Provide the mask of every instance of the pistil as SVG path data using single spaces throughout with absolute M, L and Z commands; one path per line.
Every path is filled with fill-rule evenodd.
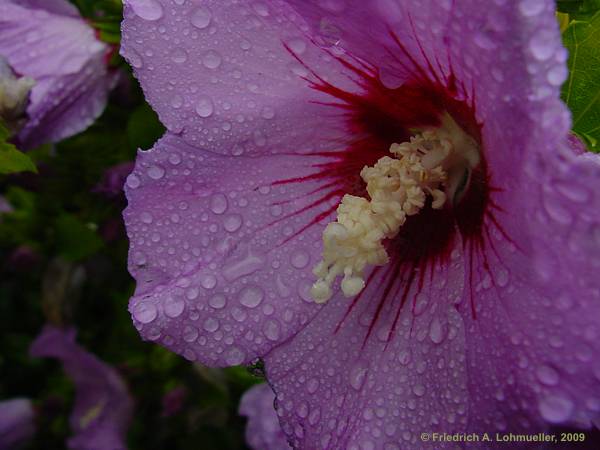
M 313 297 L 317 303 L 325 303 L 332 295 L 332 284 L 338 276 L 342 276 L 341 289 L 345 297 L 353 297 L 365 288 L 364 271 L 368 265 L 380 266 L 388 263 L 389 257 L 384 244 L 385 240 L 395 238 L 408 217 L 419 213 L 427 202 L 427 197 L 431 197 L 431 207 L 435 209 L 442 208 L 446 201 L 445 187 L 447 179 L 445 163 L 452 159 L 454 151 L 452 140 L 436 130 L 427 130 L 412 137 L 409 142 L 394 144 L 389 149 L 393 156 L 384 156 L 372 167 L 364 167 L 361 172 L 370 199 L 351 195 L 344 196 L 337 210 L 337 220 L 327 225 L 323 233 L 323 259 L 312 271 L 318 278 L 311 291 Z

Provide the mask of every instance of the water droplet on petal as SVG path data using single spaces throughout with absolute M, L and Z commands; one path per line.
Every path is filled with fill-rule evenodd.
M 536 371 L 536 375 L 541 382 L 546 385 L 551 386 L 556 385 L 559 380 L 559 375 L 557 371 L 553 368 L 549 366 L 545 365 L 540 365 Z
M 241 304 L 249 308 L 254 308 L 259 305 L 262 301 L 264 297 L 264 291 L 260 287 L 256 286 L 247 286 L 240 292 L 239 301 Z
M 263 330 L 264 333 L 267 338 L 272 341 L 277 341 L 280 336 L 280 323 L 275 320 L 270 319 L 266 321 Z
M 224 213 L 228 207 L 228 201 L 225 195 L 221 193 L 218 193 L 213 196 L 210 201 L 210 208 L 212 212 L 219 215 Z
M 435 317 L 430 324 L 429 334 L 431 341 L 436 344 L 440 344 L 444 339 L 445 335 L 443 327 L 439 319 Z
M 150 323 L 156 319 L 157 315 L 157 309 L 155 305 L 149 302 L 140 302 L 134 307 L 133 312 L 135 319 L 144 324 Z
M 152 166 L 148 169 L 147 173 L 149 177 L 155 180 L 159 180 L 160 179 L 164 176 L 165 172 L 165 171 L 162 167 L 158 166 Z
M 212 308 L 217 309 L 221 309 L 226 306 L 227 301 L 225 296 L 221 294 L 217 294 L 215 295 L 209 299 L 209 304 Z
M 219 326 L 219 321 L 211 317 L 210 317 L 205 320 L 205 321 L 203 325 L 204 330 L 208 332 L 214 332 L 218 330 Z
M 189 325 L 184 328 L 183 333 L 183 338 L 186 342 L 190 343 L 195 341 L 198 336 L 198 330 L 194 327 Z
M 358 365 L 351 369 L 349 377 L 350 383 L 352 387 L 356 390 L 360 390 L 364 383 L 368 369 L 360 365 Z
M 204 8 L 197 8 L 192 14 L 190 18 L 192 25 L 199 29 L 204 29 L 210 24 L 212 16 L 211 12 Z
M 128 0 L 128 4 L 132 9 L 134 13 L 144 20 L 153 21 L 160 19 L 163 15 L 163 10 L 162 6 L 158 1 L 154 0 Z
M 226 363 L 230 365 L 237 365 L 241 364 L 244 360 L 246 356 L 244 351 L 236 347 L 231 347 L 227 352 L 225 356 Z
M 542 417 L 551 423 L 558 423 L 563 422 L 570 418 L 574 407 L 572 400 L 566 397 L 559 395 L 548 395 L 539 402 L 539 410 Z
M 233 214 L 226 217 L 223 224 L 226 231 L 230 232 L 234 232 L 238 230 L 241 226 L 243 221 L 241 216 L 238 214 Z
M 175 49 L 171 55 L 171 59 L 176 63 L 179 64 L 183 63 L 187 61 L 188 56 L 187 52 L 183 49 Z
M 213 114 L 214 106 L 212 101 L 209 97 L 203 96 L 205 97 L 200 97 L 196 104 L 196 112 L 200 117 L 205 118 L 209 117 Z
M 138 176 L 134 174 L 130 174 L 127 178 L 126 182 L 127 186 L 133 189 L 135 189 L 139 187 L 141 183 L 139 178 Z
M 180 316 L 183 312 L 185 307 L 185 303 L 183 300 L 173 297 L 167 297 L 163 305 L 165 314 L 171 318 L 176 318 Z
M 221 65 L 222 59 L 221 55 L 217 52 L 213 50 L 210 50 L 204 54 L 202 58 L 202 62 L 205 67 L 209 69 L 216 69 Z

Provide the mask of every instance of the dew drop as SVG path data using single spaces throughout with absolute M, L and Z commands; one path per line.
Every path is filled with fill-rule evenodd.
M 350 373 L 349 378 L 351 386 L 357 391 L 361 389 L 364 383 L 368 369 L 360 365 L 353 367 Z
M 212 100 L 208 97 L 204 96 L 199 98 L 198 102 L 196 104 L 196 109 L 195 107 L 196 112 L 199 116 L 203 118 L 207 118 L 212 115 L 214 110 L 214 106 Z
M 558 395 L 548 395 L 539 402 L 539 411 L 543 418 L 552 423 L 558 423 L 563 422 L 570 418 L 574 407 L 572 400 L 566 397 Z
M 154 165 L 155 166 L 151 166 L 148 170 L 147 173 L 149 177 L 155 180 L 159 180 L 160 179 L 164 176 L 165 172 L 165 171 L 162 167 Z
M 147 324 L 155 320 L 157 316 L 157 309 L 155 305 L 151 303 L 147 302 L 139 302 L 135 307 L 133 311 L 133 316 L 134 314 L 135 319 L 144 324 Z
M 163 305 L 165 314 L 171 318 L 176 318 L 180 316 L 184 311 L 185 305 L 184 301 L 180 299 L 172 297 L 167 297 Z
M 171 55 L 171 57 L 172 61 L 178 64 L 181 64 L 187 61 L 188 56 L 187 52 L 183 49 L 175 49 Z
M 234 214 L 227 216 L 224 220 L 224 227 L 226 231 L 230 232 L 234 232 L 238 230 L 241 226 L 243 221 L 242 217 L 238 214 Z
M 198 336 L 198 330 L 194 327 L 189 325 L 184 328 L 183 333 L 183 340 L 189 343 L 194 342 Z
M 301 269 L 304 268 L 309 264 L 310 260 L 310 255 L 306 251 L 302 250 L 298 250 L 293 252 L 291 256 L 291 265 L 297 269 Z
M 228 206 L 228 201 L 225 195 L 221 193 L 218 193 L 213 196 L 210 201 L 210 208 L 212 212 L 218 215 L 223 214 L 227 210 Z
M 551 386 L 556 385 L 559 380 L 559 376 L 556 370 L 549 366 L 545 365 L 540 365 L 536 371 L 536 375 L 540 382 L 546 385 Z
M 138 176 L 134 174 L 130 174 L 127 178 L 126 182 L 127 186 L 133 189 L 135 189 L 139 187 L 141 183 L 139 178 Z
M 264 333 L 267 338 L 272 341 L 277 341 L 280 336 L 280 324 L 276 321 L 271 319 L 266 321 L 263 330 Z
M 173 108 L 178 109 L 182 107 L 183 105 L 183 97 L 177 94 L 171 98 L 170 103 Z
M 219 323 L 218 320 L 208 317 L 205 321 L 203 325 L 204 330 L 211 333 L 217 331 L 219 327 Z
M 227 364 L 232 365 L 237 365 L 241 364 L 244 360 L 246 356 L 244 351 L 236 347 L 231 347 L 227 352 L 225 356 L 225 360 Z
M 440 321 L 436 316 L 430 323 L 429 336 L 432 342 L 436 344 L 440 344 L 444 339 L 444 330 Z
M 241 304 L 249 308 L 254 308 L 259 305 L 262 301 L 264 297 L 264 291 L 260 287 L 256 286 L 247 286 L 240 292 L 239 301 Z
M 129 0 L 128 4 L 132 9 L 134 13 L 144 20 L 153 21 L 160 19 L 163 15 L 163 10 L 162 6 L 158 1 L 154 0 Z
M 204 54 L 202 58 L 202 62 L 205 67 L 209 69 L 216 69 L 221 65 L 222 59 L 221 55 L 217 52 L 213 50 L 210 50 Z
M 227 302 L 226 297 L 221 294 L 217 294 L 215 295 L 209 299 L 209 304 L 212 308 L 216 309 L 220 309 L 224 308 Z
M 195 28 L 202 29 L 207 28 L 211 21 L 212 15 L 207 9 L 203 8 L 198 8 L 191 14 L 190 21 Z

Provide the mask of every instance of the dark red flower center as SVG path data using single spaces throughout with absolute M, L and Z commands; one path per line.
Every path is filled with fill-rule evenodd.
M 283 179 L 276 184 L 301 182 L 308 179 L 324 181 L 321 197 L 303 210 L 309 209 L 335 198 L 339 201 L 346 194 L 367 197 L 366 186 L 360 175 L 364 166 L 372 166 L 384 156 L 389 156 L 390 145 L 409 141 L 416 131 L 441 126 L 443 115 L 448 114 L 458 126 L 477 143 L 480 152 L 477 165 L 460 164 L 453 168 L 456 180 L 450 192 L 446 192 L 448 200 L 441 209 L 431 208 L 431 198 L 418 214 L 409 216 L 397 235 L 385 245 L 391 260 L 388 264 L 374 268 L 366 282 L 367 286 L 377 278 L 376 296 L 369 295 L 369 301 L 377 301 L 377 306 L 365 342 L 373 330 L 385 306 L 391 304 L 394 312 L 388 340 L 392 338 L 402 309 L 406 306 L 414 310 L 417 296 L 427 280 L 433 278 L 436 267 L 449 264 L 452 252 L 458 245 L 462 245 L 468 270 L 471 296 L 470 306 L 474 317 L 476 311 L 473 296 L 474 260 L 489 272 L 488 249 L 496 253 L 489 235 L 493 228 L 506 235 L 494 215 L 500 210 L 492 199 L 491 175 L 486 160 L 480 125 L 476 120 L 474 95 L 465 89 L 452 74 L 441 77 L 429 62 L 426 69 L 421 68 L 397 40 L 399 50 L 410 67 L 411 79 L 395 89 L 383 85 L 376 68 L 350 56 L 337 57 L 338 61 L 356 75 L 357 92 L 345 91 L 328 82 L 312 71 L 312 78 L 306 78 L 311 88 L 328 95 L 332 99 L 322 105 L 339 111 L 347 127 L 350 138 L 343 149 L 318 154 L 331 160 L 327 163 L 315 165 L 313 175 L 299 179 Z M 310 226 L 331 215 L 336 210 L 337 205 L 316 216 Z M 366 289 L 349 302 L 348 314 L 361 300 Z

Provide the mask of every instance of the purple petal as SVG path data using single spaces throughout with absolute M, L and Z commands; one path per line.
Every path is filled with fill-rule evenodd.
M 35 432 L 34 411 L 31 400 L 23 398 L 15 398 L 15 399 L 0 401 L 0 450 L 8 450 L 18 448 L 32 438 Z
M 61 140 L 86 128 L 99 116 L 106 104 L 110 81 L 104 59 L 108 49 L 106 45 L 97 40 L 92 29 L 78 16 L 74 16 L 73 7 L 66 1 L 55 0 L 39 9 L 39 2 L 30 1 L 25 3 L 9 1 L 0 5 L 0 55 L 6 58 L 17 73 L 34 79 L 36 83 L 31 93 L 31 100 L 27 110 L 30 120 L 19 134 L 19 144 L 25 148 L 31 148 L 46 142 Z
M 420 440 L 420 433 L 452 433 L 464 430 L 468 411 L 467 381 L 464 354 L 464 328 L 460 316 L 454 308 L 455 293 L 462 288 L 461 257 L 457 255 L 452 266 L 436 274 L 422 287 L 413 286 L 408 298 L 416 301 L 403 308 L 395 301 L 381 303 L 387 283 L 385 277 L 377 275 L 369 284 L 356 303 L 339 295 L 328 302 L 311 323 L 294 338 L 271 352 L 265 359 L 268 379 L 277 394 L 277 409 L 285 431 L 295 448 L 326 449 L 390 449 L 409 448 L 428 449 L 455 448 L 440 442 L 425 442 Z M 399 310 L 400 316 L 394 325 Z
M 60 360 L 65 371 L 75 384 L 76 392 L 75 404 L 70 417 L 70 424 L 74 435 L 68 440 L 68 448 L 76 450 L 126 449 L 125 436 L 133 410 L 133 403 L 127 388 L 117 371 L 75 343 L 75 329 L 63 330 L 47 326 L 32 344 L 30 351 L 34 357 L 52 357 Z
M 284 434 L 281 429 L 277 415 L 275 411 L 273 403 L 275 399 L 275 395 L 271 389 L 267 384 L 261 384 L 253 387 L 246 392 L 240 401 L 239 414 L 248 418 L 248 422 L 246 428 L 246 443 L 254 450 L 287 450 L 291 449 Z
M 297 332 L 318 309 L 308 293 L 313 282 L 311 271 L 320 258 L 319 248 L 322 226 L 316 220 L 319 214 L 330 209 L 330 205 L 312 205 L 322 194 L 317 191 L 322 181 L 307 179 L 300 183 L 277 183 L 313 174 L 313 165 L 326 158 L 297 156 L 229 157 L 197 149 L 184 143 L 181 138 L 167 134 L 151 151 L 139 152 L 134 172 L 127 179 L 126 188 L 129 205 L 124 214 L 130 240 L 129 269 L 139 284 L 129 306 L 135 324 L 145 338 L 156 341 L 190 359 L 214 365 L 232 365 L 250 362 Z
M 130 0 L 125 3 L 123 28 L 122 53 L 133 67 L 148 100 L 170 131 L 183 137 L 184 141 L 193 146 L 229 155 L 295 152 L 317 148 L 325 137 L 332 137 L 328 127 L 340 124 L 319 113 L 323 106 L 310 102 L 314 100 L 329 100 L 326 96 L 309 88 L 305 77 L 311 76 L 306 66 L 344 85 L 349 84 L 343 68 L 308 40 L 303 22 L 283 2 L 273 2 L 269 5 L 244 1 L 235 4 L 219 0 L 176 2 L 161 0 L 150 2 Z
M 476 318 L 466 309 L 462 309 L 467 333 L 467 357 L 469 372 L 471 410 L 476 411 L 471 417 L 469 426 L 472 431 L 511 430 L 532 431 L 542 429 L 549 424 L 563 424 L 588 428 L 600 417 L 600 364 L 594 359 L 599 351 L 600 284 L 597 275 L 600 264 L 600 199 L 592 187 L 600 184 L 600 156 L 591 154 L 575 156 L 569 151 L 554 158 L 544 155 L 544 161 L 531 161 L 531 172 L 537 176 L 527 182 L 528 188 L 510 210 L 514 214 L 501 216 L 502 225 L 511 238 L 511 244 L 501 242 L 495 246 L 496 252 L 487 252 L 489 269 L 474 274 Z

